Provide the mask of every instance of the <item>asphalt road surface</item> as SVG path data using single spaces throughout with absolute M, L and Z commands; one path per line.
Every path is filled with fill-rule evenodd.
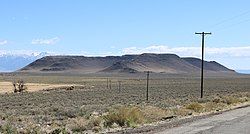
M 157 133 L 160 134 L 250 134 L 250 107 L 245 107 L 247 108 L 242 108 L 222 113 L 222 114 L 217 115 L 207 118 L 188 123 L 182 125 L 178 127 L 173 128 L 164 130 L 164 131 Z

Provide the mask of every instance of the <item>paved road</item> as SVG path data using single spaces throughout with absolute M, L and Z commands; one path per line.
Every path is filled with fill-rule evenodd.
M 189 123 L 181 125 L 181 126 L 165 130 L 157 134 L 250 134 L 250 107 L 245 107 L 247 108 L 243 108 L 230 111 L 217 115 L 207 118 L 199 120 Z

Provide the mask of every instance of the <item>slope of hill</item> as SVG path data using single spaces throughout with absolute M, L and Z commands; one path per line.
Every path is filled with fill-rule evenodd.
M 73 56 L 49 56 L 39 59 L 18 71 L 25 72 L 69 72 L 76 71 L 80 73 L 132 73 L 148 71 L 166 73 L 195 73 L 200 71 L 200 66 L 201 60 L 196 58 L 182 58 L 174 54 L 154 54 L 144 53 L 146 54 L 136 55 L 110 56 L 104 57 L 95 57 Z M 214 62 L 205 62 L 205 71 L 213 72 L 234 73 L 236 72 L 229 69 L 218 63 L 213 61 Z
M 128 66 L 129 62 L 127 65 L 127 63 L 121 62 L 117 62 L 115 63 L 109 67 L 104 69 L 104 70 L 99 71 L 102 72 L 110 72 L 125 73 L 134 73 L 138 72 L 138 71 L 134 69 L 129 67 L 129 64 Z
M 220 64 L 215 61 L 205 61 L 204 64 L 204 68 L 205 70 L 214 71 L 219 71 L 221 72 L 226 71 L 224 72 L 231 71 L 235 71 L 233 70 L 232 70 Z M 191 58 L 181 58 L 183 59 L 189 63 L 199 68 L 201 68 L 201 61 L 200 59 L 189 57 Z

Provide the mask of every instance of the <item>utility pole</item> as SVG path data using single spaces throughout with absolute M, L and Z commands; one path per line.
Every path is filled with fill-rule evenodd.
M 150 99 L 148 99 L 149 85 L 149 75 L 150 71 L 147 71 L 147 79 L 146 90 L 147 88 L 146 93 L 146 100 L 148 101 Z
M 109 89 L 113 89 L 112 88 L 111 78 L 109 81 Z
M 204 51 L 205 39 L 205 35 L 210 35 L 213 33 L 207 33 L 203 32 L 201 33 L 196 33 L 194 34 L 198 34 L 202 36 L 202 56 L 201 71 L 201 98 L 203 98 L 203 87 L 204 83 L 203 85 L 204 81 Z
M 121 81 L 118 81 L 118 90 L 120 93 L 121 89 Z
M 107 89 L 109 89 L 109 79 L 107 77 Z

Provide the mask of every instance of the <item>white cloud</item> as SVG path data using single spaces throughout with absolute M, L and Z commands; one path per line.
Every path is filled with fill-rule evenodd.
M 173 53 L 183 57 L 190 56 L 196 57 L 200 57 L 201 55 L 201 48 L 199 47 L 170 47 L 163 45 L 154 45 L 152 46 L 151 46 L 143 48 L 131 47 L 123 49 L 123 53 L 126 54 L 132 54 L 151 53 Z M 250 57 L 250 46 L 245 46 L 247 47 L 206 47 L 205 50 L 205 55 L 209 57 Z
M 0 45 L 4 45 L 8 43 L 8 41 L 6 40 L 0 40 Z
M 58 37 L 53 37 L 55 38 L 47 39 L 36 39 L 32 40 L 31 44 L 45 45 L 51 45 L 56 43 L 60 40 L 59 39 Z

